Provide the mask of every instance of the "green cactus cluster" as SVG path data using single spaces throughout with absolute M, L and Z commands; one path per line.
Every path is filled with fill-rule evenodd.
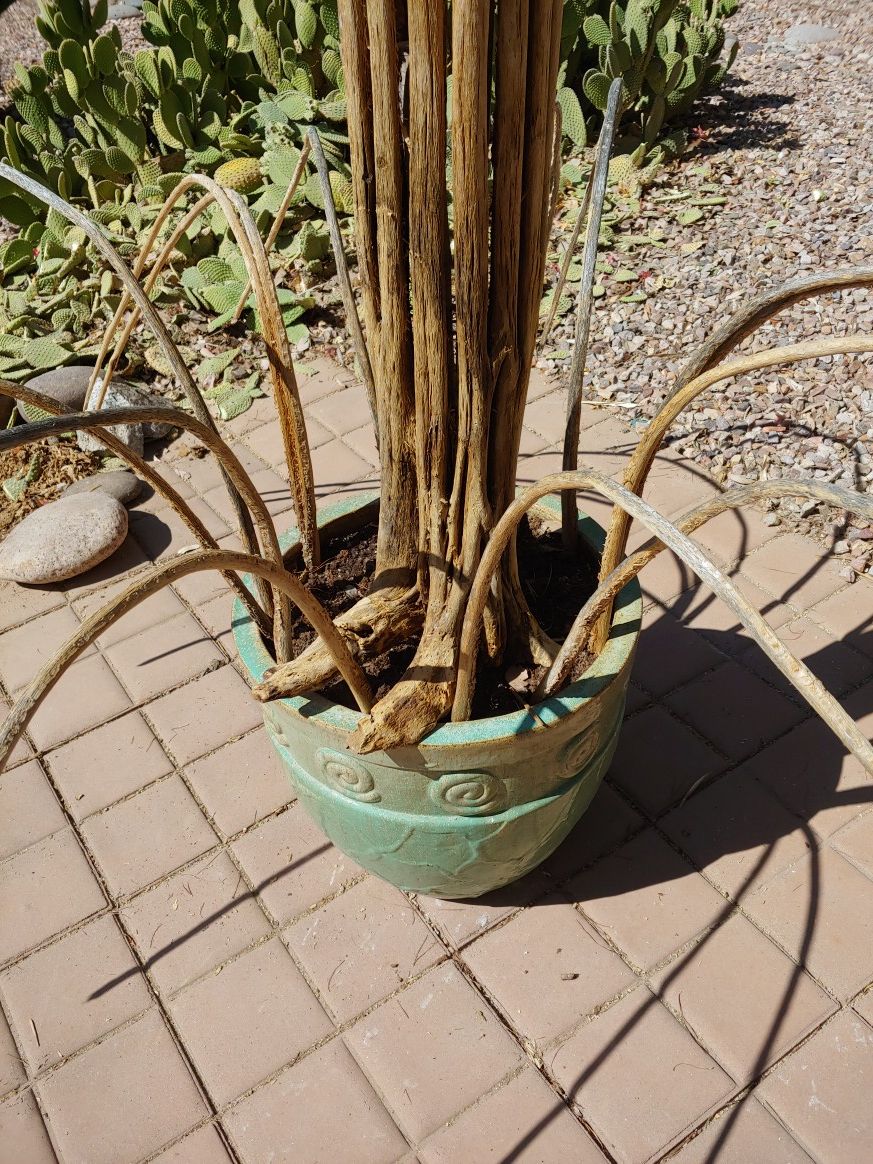
M 80 359 L 97 351 L 92 338 L 96 321 L 109 321 L 120 299 L 115 273 L 96 264 L 83 230 L 71 225 L 54 210 L 49 210 L 45 223 L 33 222 L 16 238 L 0 246 L 0 375 L 15 382 L 43 370 Z M 104 206 L 101 212 L 93 212 L 94 218 L 102 222 L 121 253 L 131 254 L 133 247 L 129 236 L 134 224 L 143 227 L 143 212 L 132 201 L 126 205 Z
M 562 33 L 562 85 L 558 95 L 565 135 L 577 146 L 585 145 L 607 103 L 609 88 L 614 79 L 621 76 L 623 113 L 618 150 L 631 152 L 643 144 L 648 152 L 660 141 L 666 156 L 681 150 L 681 135 L 663 135 L 666 126 L 686 112 L 701 93 L 719 85 L 737 53 L 734 42 L 723 62 L 720 58 L 725 45 L 724 20 L 737 9 L 737 0 L 596 0 L 566 0 Z
M 106 0 L 44 0 L 37 24 L 48 45 L 41 64 L 28 69 L 18 66 L 12 93 L 15 109 L 0 129 L 0 155 L 67 198 L 95 207 L 116 200 L 132 185 L 139 200 L 161 200 L 183 172 L 212 172 L 238 159 L 260 159 L 270 126 L 287 125 L 298 145 L 310 124 L 319 128 L 330 165 L 337 173 L 338 200 L 349 210 L 347 150 L 344 91 L 335 0 L 145 0 L 141 30 L 151 47 L 133 54 L 122 51 L 117 27 L 101 33 L 106 17 Z M 0 216 L 22 227 L 45 216 L 42 206 L 8 185 L 0 185 Z M 319 206 L 317 186 L 309 183 L 310 205 Z
M 35 23 L 47 45 L 40 65 L 17 67 L 11 94 L 15 110 L 0 123 L 0 156 L 86 210 L 106 227 L 123 257 L 132 255 L 165 197 L 185 172 L 208 172 L 247 198 L 264 234 L 278 213 L 310 127 L 316 126 L 328 161 L 333 199 L 340 214 L 353 212 L 346 128 L 346 105 L 336 0 L 144 0 L 141 29 L 148 47 L 133 54 L 123 50 L 117 27 L 106 26 L 107 0 L 43 0 Z M 609 180 L 633 199 L 665 158 L 682 151 L 683 134 L 670 126 L 702 92 L 720 82 L 736 50 L 724 54 L 724 22 L 739 0 L 565 0 L 559 99 L 564 134 L 578 148 L 594 139 L 612 78 L 623 76 L 623 115 Z M 0 216 L 21 228 L 20 236 L 0 248 L 0 374 L 15 380 L 90 352 L 95 320 L 108 318 L 119 300 L 111 274 L 102 267 L 83 237 L 25 193 L 0 181 Z M 186 299 L 196 308 L 215 314 L 213 328 L 230 319 L 246 280 L 222 213 L 215 206 L 183 236 L 154 296 Z M 328 258 L 331 244 L 323 222 L 323 192 L 314 165 L 309 163 L 276 246 L 277 262 L 316 265 Z M 302 298 L 284 291 L 284 314 L 292 338 L 304 338 Z M 252 303 L 246 319 L 258 326 Z

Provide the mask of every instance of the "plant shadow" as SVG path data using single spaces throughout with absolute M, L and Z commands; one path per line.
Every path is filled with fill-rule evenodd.
M 697 103 L 683 120 L 682 127 L 688 132 L 689 140 L 695 143 L 694 159 L 703 161 L 729 150 L 759 149 L 765 147 L 776 150 L 798 150 L 802 144 L 794 133 L 791 122 L 781 115 L 795 103 L 795 97 L 786 93 L 756 91 L 742 78 L 729 74 L 716 95 Z

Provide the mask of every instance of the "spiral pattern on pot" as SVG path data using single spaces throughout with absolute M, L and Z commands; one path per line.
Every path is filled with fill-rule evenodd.
M 288 747 L 288 742 L 278 716 L 272 709 L 264 708 L 264 718 L 268 729 L 274 741 L 279 745 L 283 747 Z
M 506 789 L 499 777 L 484 771 L 447 772 L 429 787 L 429 795 L 434 802 L 449 812 L 460 816 L 481 816 L 501 812 L 506 804 L 507 796 Z
M 597 750 L 601 738 L 598 729 L 598 725 L 597 721 L 587 727 L 579 734 L 573 737 L 564 747 L 561 753 L 561 766 L 566 775 L 574 775 L 582 770 L 592 758 Z
M 381 801 L 381 796 L 375 788 L 374 778 L 368 769 L 361 763 L 341 753 L 328 749 L 320 749 L 316 757 L 319 769 L 326 782 L 337 791 L 353 800 L 368 803 L 375 803 Z

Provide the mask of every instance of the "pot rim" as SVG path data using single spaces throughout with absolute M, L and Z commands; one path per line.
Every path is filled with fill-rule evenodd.
M 616 599 L 609 637 L 603 651 L 581 677 L 555 695 L 529 708 L 496 716 L 460 722 L 441 723 L 417 744 L 418 748 L 441 747 L 501 739 L 549 727 L 577 712 L 598 695 L 627 667 L 632 657 L 641 623 L 642 598 L 638 580 L 634 577 L 622 590 Z M 309 720 L 314 720 L 335 731 L 352 734 L 363 717 L 363 713 L 332 701 L 318 693 L 272 701 L 263 707 L 277 703 Z M 268 669 L 275 666 L 275 662 L 264 645 L 250 616 L 237 597 L 233 608 L 232 625 L 236 646 L 242 661 L 255 682 L 259 682 Z M 326 506 L 318 514 L 319 527 L 373 505 L 379 498 L 379 490 L 368 490 Z M 602 550 L 605 534 L 601 526 L 585 514 L 580 514 L 579 529 L 583 538 L 596 551 Z M 561 517 L 560 497 L 547 494 L 532 509 L 546 510 L 550 518 Z M 292 527 L 279 538 L 281 548 L 286 553 L 300 543 L 298 527 Z M 242 581 L 253 590 L 253 579 L 247 575 Z

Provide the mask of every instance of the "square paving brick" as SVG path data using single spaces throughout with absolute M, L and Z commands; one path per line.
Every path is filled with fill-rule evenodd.
M 224 593 L 219 594 L 207 601 L 196 606 L 195 613 L 199 621 L 214 641 L 217 647 L 223 648 L 224 652 L 233 659 L 237 654 L 234 639 L 234 622 L 235 596 L 228 588 Z M 241 623 L 245 616 L 240 616 Z
M 153 562 L 163 561 L 174 556 L 187 547 L 197 545 L 198 539 L 188 525 L 168 506 L 155 513 L 139 513 L 135 510 L 131 513 L 130 534 L 146 558 Z M 231 532 L 229 527 L 204 500 L 198 497 L 193 497 L 188 500 L 189 509 L 199 518 L 206 529 L 214 538 L 219 539 Z
M 352 1052 L 379 1091 L 399 1126 L 412 1141 L 422 1140 L 507 1075 L 524 1061 L 520 1051 L 480 997 L 450 962 L 431 971 L 357 1023 L 343 1036 Z
M 179 873 L 138 897 L 122 909 L 122 918 L 157 986 L 164 993 L 173 992 L 268 934 L 269 927 L 235 866 L 224 853 L 202 859 L 197 865 Z
M 724 770 L 725 761 L 714 749 L 663 707 L 654 705 L 639 712 L 623 725 L 609 774 L 610 782 L 616 784 L 637 804 L 653 816 L 657 816 L 680 800 L 696 784 Z
M 211 599 L 228 592 L 228 585 L 219 572 L 212 570 L 196 572 L 178 580 L 173 588 L 186 602 L 196 609 Z M 242 544 L 237 534 L 232 534 L 218 540 L 219 548 L 237 551 L 242 550 Z
M 0 860 L 65 827 L 67 820 L 39 763 L 33 760 L 0 775 Z
M 596 924 L 635 965 L 641 968 L 652 966 L 719 919 L 724 910 L 724 900 L 664 841 L 650 830 L 639 835 L 612 854 L 570 881 L 564 889 Z
M 4 633 L 0 637 L 0 678 L 8 691 L 15 692 L 28 683 L 52 658 L 65 641 L 78 631 L 80 623 L 69 606 L 65 605 Z
M 834 835 L 831 840 L 831 845 L 845 856 L 873 881 L 873 812 L 868 811 Z
M 811 974 L 838 998 L 845 1001 L 873 979 L 873 893 L 870 880 L 836 852 L 825 847 L 817 854 L 810 854 L 744 901 L 745 912 L 762 928 L 773 935 L 792 957 L 802 961 Z M 814 882 L 813 862 L 815 858 L 817 878 Z
M 185 608 L 170 587 L 151 595 L 148 599 L 129 610 L 115 623 L 106 629 L 98 638 L 98 645 L 105 648 L 152 628 L 167 620 L 184 613 Z M 112 599 L 129 587 L 131 579 L 123 578 L 116 583 L 84 595 L 73 602 L 73 608 L 82 621 L 104 606 Z
M 176 1144 L 151 1159 L 150 1164 L 225 1164 L 231 1159 L 214 1125 L 205 1125 L 186 1136 Z
M 360 867 L 331 844 L 299 805 L 292 805 L 289 809 L 252 830 L 233 844 L 233 851 L 252 882 L 261 901 L 278 924 L 284 924 L 327 897 L 335 895 L 350 881 L 362 873 Z
M 278 423 L 271 423 L 246 434 L 245 439 L 247 444 L 257 455 L 260 460 L 273 467 L 280 477 L 287 479 L 287 465 L 283 439 Z M 312 450 L 334 439 L 334 434 L 317 421 L 307 416 L 306 421 L 306 429 Z
M 204 672 L 210 667 L 224 662 L 225 658 L 194 618 L 185 612 L 106 649 L 106 658 L 136 702 L 148 699 Z
M 111 916 L 97 919 L 14 965 L 0 976 L 0 993 L 17 1030 L 24 1054 L 34 1071 L 50 1066 L 117 1027 L 151 1005 L 151 996 L 128 945 Z
M 71 830 L 56 833 L 9 858 L 0 868 L 0 916 L 4 920 L 0 930 L 0 964 L 19 954 L 104 907 L 106 903 L 102 892 Z
M 693 537 L 707 553 L 713 556 L 723 565 L 729 565 L 741 561 L 776 535 L 778 530 L 764 524 L 762 514 L 754 510 L 729 510 L 712 519 L 694 533 Z
M 870 807 L 873 802 L 873 784 L 860 762 L 847 755 L 841 744 L 821 721 L 812 718 L 754 756 L 745 764 L 743 770 L 758 780 L 791 811 L 807 822 L 817 837 L 826 838 Z
M 684 627 L 699 633 L 709 640 L 717 649 L 726 655 L 736 658 L 743 654 L 754 641 L 744 626 L 730 608 L 722 602 L 706 587 L 700 587 L 693 595 L 684 597 L 680 608 L 674 612 Z M 774 629 L 778 629 L 784 622 L 795 616 L 795 612 L 776 598 L 768 594 L 744 575 L 736 573 L 730 576 L 732 584 L 757 612 L 761 614 Z
M 220 487 L 227 493 L 220 465 L 217 458 L 208 455 L 200 457 L 193 456 L 179 457 L 172 462 L 172 470 L 189 488 L 202 496 L 214 489 Z M 251 475 L 265 468 L 265 462 L 257 456 L 241 441 L 230 441 L 230 447 L 247 472 Z M 270 419 L 275 420 L 275 406 L 271 397 L 267 399 L 270 409 Z
M 213 753 L 188 765 L 185 770 L 188 779 L 217 826 L 227 836 L 231 836 L 284 806 L 295 799 L 294 790 L 263 728 L 259 728 L 238 740 L 224 746 Z
M 545 371 L 535 366 L 531 369 L 528 387 L 527 400 L 529 402 L 554 391 L 556 387 L 556 381 Z
M 679 464 L 673 459 L 659 454 L 655 459 L 646 482 L 644 497 L 647 502 L 665 516 L 679 515 L 714 496 L 718 490 L 711 479 L 694 466 L 688 468 L 688 463 Z
M 0 1096 L 4 1096 L 25 1080 L 26 1076 L 19 1053 L 4 1013 L 0 1009 Z
M 287 512 L 293 505 L 292 495 L 288 481 L 269 468 L 264 467 L 251 475 L 251 481 L 264 503 L 270 515 L 275 516 Z M 224 484 L 220 484 L 205 494 L 204 499 L 210 507 L 216 511 L 230 529 L 237 528 L 236 514 Z
M 750 1081 L 835 1011 L 834 1001 L 745 918 L 737 914 L 707 937 L 689 954 L 685 954 L 657 974 L 653 983 L 659 994 L 712 1055 L 740 1084 Z
M 149 704 L 147 714 L 162 741 L 180 764 L 184 764 L 247 732 L 262 722 L 261 706 L 254 700 L 247 685 L 231 666 L 225 666 L 195 680 Z
M 517 481 L 519 485 L 531 483 L 548 474 L 561 471 L 562 461 L 562 452 L 554 447 L 532 456 L 520 456 L 517 473 Z M 596 513 L 589 509 L 587 495 L 584 509 L 596 518 Z
M 739 770 L 728 774 L 709 787 L 698 792 L 660 822 L 662 828 L 719 889 L 738 900 L 778 874 L 783 869 L 803 856 L 810 849 L 810 841 L 800 828 L 798 820 L 759 784 Z
M 347 447 L 338 439 L 334 439 L 312 451 L 313 470 L 317 492 L 321 494 L 332 493 L 347 486 L 365 479 L 373 479 L 374 467 Z
M 321 397 L 311 405 L 308 411 L 324 425 L 340 436 L 367 423 L 372 419 L 366 393 L 362 385 L 355 384 Z
M 869 988 L 866 992 L 854 1000 L 853 1005 L 853 1009 L 859 1014 L 873 1027 L 873 988 Z
M 360 427 L 343 435 L 343 443 L 352 449 L 362 459 L 375 466 L 380 466 L 380 454 L 371 422 Z
M 742 568 L 744 574 L 769 593 L 782 601 L 802 610 L 808 609 L 845 584 L 838 574 L 839 564 L 809 539 L 793 533 L 787 533 L 769 541 L 749 556 Z
M 472 900 L 450 900 L 417 895 L 417 903 L 430 922 L 435 925 L 449 945 L 456 949 L 462 947 L 466 942 L 484 932 L 503 918 L 521 907 L 542 896 L 552 887 L 551 882 L 537 869 L 524 878 L 505 887 Z
M 355 377 L 346 369 L 338 367 L 334 361 L 318 356 L 304 362 L 297 362 L 296 371 L 301 402 L 307 405 L 350 384 L 356 383 Z
M 790 701 L 749 671 L 730 661 L 666 697 L 665 701 L 676 714 L 687 722 L 731 759 L 741 760 L 803 719 L 807 714 L 805 709 Z
M 106 662 L 97 655 L 90 655 L 77 661 L 62 675 L 33 716 L 27 729 L 38 749 L 47 750 L 65 742 L 74 736 L 129 710 L 131 702 Z
M 219 973 L 206 976 L 180 993 L 169 1004 L 170 1013 L 189 1053 L 215 1103 L 223 1105 L 261 1081 L 335 1030 L 286 949 L 275 939 L 248 952 L 223 967 Z
M 8 771 L 18 764 L 23 762 L 34 755 L 33 750 L 26 738 L 22 736 L 18 740 L 7 761 L 4 770 Z M 4 721 L 11 708 L 11 703 L 0 695 L 0 714 Z
M 849 646 L 837 640 L 809 619 L 797 615 L 779 628 L 779 636 L 793 655 L 803 660 L 815 676 L 834 694 L 839 696 L 866 680 L 870 674 L 870 660 Z M 740 657 L 740 662 L 758 674 L 780 690 L 796 698 L 796 691 L 789 681 L 756 645 L 752 644 Z
M 634 661 L 633 678 L 648 691 L 657 696 L 663 695 L 723 662 L 724 656 L 702 636 L 687 628 L 669 614 L 660 612 L 653 618 L 647 614 Z
M 36 1102 L 31 1092 L 24 1092 L 20 1096 L 11 1098 L 0 1105 L 0 1142 L 2 1146 L 3 1158 L 11 1164 L 56 1164 L 57 1158 L 52 1147 Z
M 643 826 L 643 819 L 624 799 L 607 784 L 603 783 L 578 823 L 565 840 L 542 866 L 556 882 L 561 883 L 584 867 L 592 864 L 602 856 L 616 848 L 632 834 Z
M 126 895 L 150 883 L 216 846 L 217 838 L 182 780 L 176 775 L 152 785 L 136 795 L 88 819 L 83 826 L 83 835 L 113 894 Z
M 529 400 L 525 410 L 524 420 L 525 426 L 543 438 L 551 445 L 563 440 L 566 423 L 566 400 L 561 393 L 554 390 L 556 386 L 552 385 L 549 392 L 540 396 L 535 400 Z M 591 410 L 582 405 L 583 410 L 590 415 Z
M 511 1026 L 538 1044 L 545 1044 L 575 1026 L 581 1019 L 635 982 L 634 974 L 572 906 L 557 898 L 547 898 L 465 948 L 463 958 L 487 993 L 505 1013 Z
M 546 1061 L 548 1069 L 619 1164 L 640 1164 L 668 1146 L 727 1097 L 734 1088 L 730 1079 L 649 991 L 641 987 L 581 1028 Z
M 53 587 L 34 587 L 22 585 L 7 581 L 0 581 L 0 633 L 31 618 L 44 614 L 50 610 L 67 604 L 63 592 Z
M 73 817 L 78 821 L 171 771 L 173 766 L 139 712 L 133 711 L 80 736 L 47 754 L 48 765 Z
M 671 550 L 663 550 L 640 572 L 640 581 L 645 605 L 654 604 L 659 608 L 670 607 L 683 594 L 682 604 L 693 602 L 692 593 L 699 590 L 700 584 L 695 574 Z
M 494 1164 L 510 1160 L 519 1164 L 549 1164 L 560 1161 L 575 1164 L 603 1164 L 605 1157 L 560 1099 L 536 1071 L 528 1068 L 506 1085 L 482 1100 L 452 1123 L 429 1137 L 417 1150 L 422 1164 L 459 1164 L 465 1160 Z
M 345 1022 L 385 997 L 445 956 L 445 951 L 402 892 L 378 879 L 369 877 L 291 927 L 283 935 L 293 953 L 319 991 L 328 1009 L 339 1022 Z
M 773 1071 L 760 1085 L 757 1093 L 789 1128 L 802 1145 L 817 1159 L 833 1164 L 856 1164 L 869 1158 L 873 1127 L 873 1105 L 869 1102 L 873 1091 L 873 1029 L 847 1010 L 839 1015 Z
M 840 640 L 845 641 L 869 657 L 873 652 L 873 586 L 862 578 L 856 584 L 835 592 L 810 609 L 809 617 L 826 628 Z
M 222 1118 L 245 1164 L 261 1164 L 269 1159 L 279 1164 L 392 1164 L 405 1153 L 408 1145 L 347 1050 L 338 1039 L 310 1055 L 233 1107 Z
M 717 1158 L 719 1164 L 748 1164 L 766 1161 L 781 1164 L 811 1164 L 811 1158 L 772 1115 L 751 1097 L 747 1096 L 739 1102 L 739 1113 L 734 1116 L 735 1108 L 714 1117 L 703 1131 L 674 1156 L 670 1156 L 671 1164 L 709 1164 Z
M 178 1136 L 209 1113 L 156 1008 L 141 1018 L 46 1076 L 37 1084 L 62 1158 L 97 1164 L 133 1164 Z

